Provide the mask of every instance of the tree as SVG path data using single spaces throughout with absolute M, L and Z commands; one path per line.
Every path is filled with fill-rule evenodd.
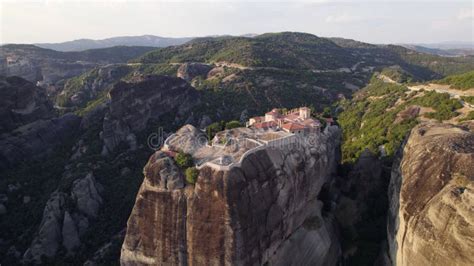
M 197 180 L 197 178 L 199 174 L 199 170 L 197 168 L 193 167 L 189 167 L 185 170 L 186 182 L 190 184 L 195 184 Z
M 227 122 L 225 125 L 225 129 L 231 129 L 235 128 L 242 127 L 242 125 L 239 121 L 234 120 Z
M 222 121 L 220 122 L 216 122 L 211 124 L 206 128 L 206 132 L 209 140 L 212 140 L 217 133 L 223 130 L 224 126 L 224 122 Z
M 179 152 L 176 156 L 175 160 L 178 166 L 184 169 L 185 168 L 192 167 L 194 163 L 191 155 L 183 152 Z
M 325 118 L 327 118 L 331 117 L 331 108 L 329 107 L 325 107 L 323 110 L 322 116 Z

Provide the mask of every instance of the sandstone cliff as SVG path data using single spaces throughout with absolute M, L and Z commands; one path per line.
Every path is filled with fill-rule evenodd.
M 330 127 L 315 141 L 301 145 L 293 143 L 274 148 L 268 146 L 246 156 L 240 165 L 226 170 L 205 166 L 201 169 L 195 185 L 185 185 L 182 171 L 161 151 L 156 152 L 150 159 L 144 170 L 145 179 L 139 191 L 134 208 L 128 222 L 126 237 L 122 247 L 121 265 L 260 265 L 264 264 L 277 265 L 335 265 L 340 257 L 340 247 L 334 227 L 332 214 L 322 213 L 323 204 L 318 198 L 323 185 L 332 182 L 332 175 L 338 162 L 337 150 L 339 143 L 340 133 L 338 127 Z M 201 137 L 197 130 L 187 130 L 189 133 L 184 144 Z
M 393 265 L 473 265 L 474 235 L 474 133 L 466 127 L 461 127 L 444 124 L 421 124 L 413 129 L 404 147 L 402 156 L 397 158 L 393 167 L 389 190 L 390 212 L 388 219 L 388 237 L 390 250 L 389 254 Z

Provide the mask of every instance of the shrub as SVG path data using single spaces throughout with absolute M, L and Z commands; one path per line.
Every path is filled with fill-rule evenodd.
M 187 168 L 192 167 L 194 163 L 191 155 L 183 152 L 179 152 L 176 156 L 175 160 L 178 166 L 182 168 L 183 169 Z
M 197 180 L 197 178 L 199 174 L 199 170 L 197 168 L 193 167 L 189 167 L 185 170 L 186 182 L 190 184 L 195 184 Z
M 235 128 L 242 127 L 242 125 L 239 121 L 234 120 L 227 122 L 225 125 L 225 129 L 231 129 Z
M 211 140 L 216 134 L 224 129 L 223 124 L 224 126 L 224 122 L 222 121 L 220 122 L 216 122 L 211 124 L 206 128 L 206 132 L 209 140 Z

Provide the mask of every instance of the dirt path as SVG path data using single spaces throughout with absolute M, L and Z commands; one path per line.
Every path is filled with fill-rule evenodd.
M 422 89 L 426 90 L 427 91 L 435 91 L 439 93 L 446 93 L 450 94 L 450 96 L 455 98 L 459 98 L 462 96 L 474 96 L 474 87 L 473 89 L 465 90 L 458 90 L 450 88 L 450 85 L 446 85 L 436 84 L 431 83 L 426 85 L 425 84 L 421 85 L 412 86 L 408 86 L 408 90 L 409 89 L 413 91 L 418 91 Z

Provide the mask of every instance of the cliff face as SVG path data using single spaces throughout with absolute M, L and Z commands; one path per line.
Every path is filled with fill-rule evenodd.
M 390 212 L 388 219 L 388 236 L 390 250 L 389 254 L 393 265 L 473 265 L 472 249 L 474 251 L 474 213 L 472 209 L 474 205 L 474 132 L 466 127 L 459 127 L 443 124 L 422 124 L 413 129 L 403 151 L 403 156 L 397 159 L 393 168 L 389 190 Z
M 110 101 L 109 110 L 105 116 L 103 126 L 103 137 L 104 145 L 103 152 L 107 153 L 111 151 L 122 141 L 128 141 L 131 147 L 136 137 L 133 132 L 138 132 L 144 130 L 150 121 L 157 120 L 166 114 L 175 119 L 184 119 L 184 117 L 195 105 L 199 103 L 199 93 L 182 79 L 166 76 L 150 75 L 148 76 L 138 76 L 128 82 L 120 82 L 114 85 L 110 93 Z
M 37 120 L 51 118 L 54 116 L 54 111 L 52 105 L 48 100 L 45 90 L 24 79 L 17 77 L 4 77 L 0 76 L 0 121 L 2 121 L 0 128 L 0 134 L 3 133 L 8 132 L 18 127 Z
M 267 263 L 274 265 L 304 264 L 315 265 L 335 265 L 340 257 L 340 246 L 334 231 L 332 214 L 322 212 L 323 203 L 318 198 L 323 185 L 332 181 L 332 174 L 337 164 L 337 150 L 340 134 L 338 127 L 330 127 L 314 142 L 302 144 L 287 144 L 277 148 L 267 147 L 245 156 L 240 166 L 233 167 L 228 170 L 220 170 L 206 166 L 201 169 L 195 185 L 184 185 L 184 177 L 180 170 L 174 165 L 174 161 L 158 150 L 150 159 L 144 170 L 145 179 L 138 194 L 134 208 L 128 222 L 126 237 L 122 247 L 121 265 L 227 265 L 231 264 L 244 265 L 259 265 Z M 189 136 L 186 140 L 192 140 L 194 136 Z

